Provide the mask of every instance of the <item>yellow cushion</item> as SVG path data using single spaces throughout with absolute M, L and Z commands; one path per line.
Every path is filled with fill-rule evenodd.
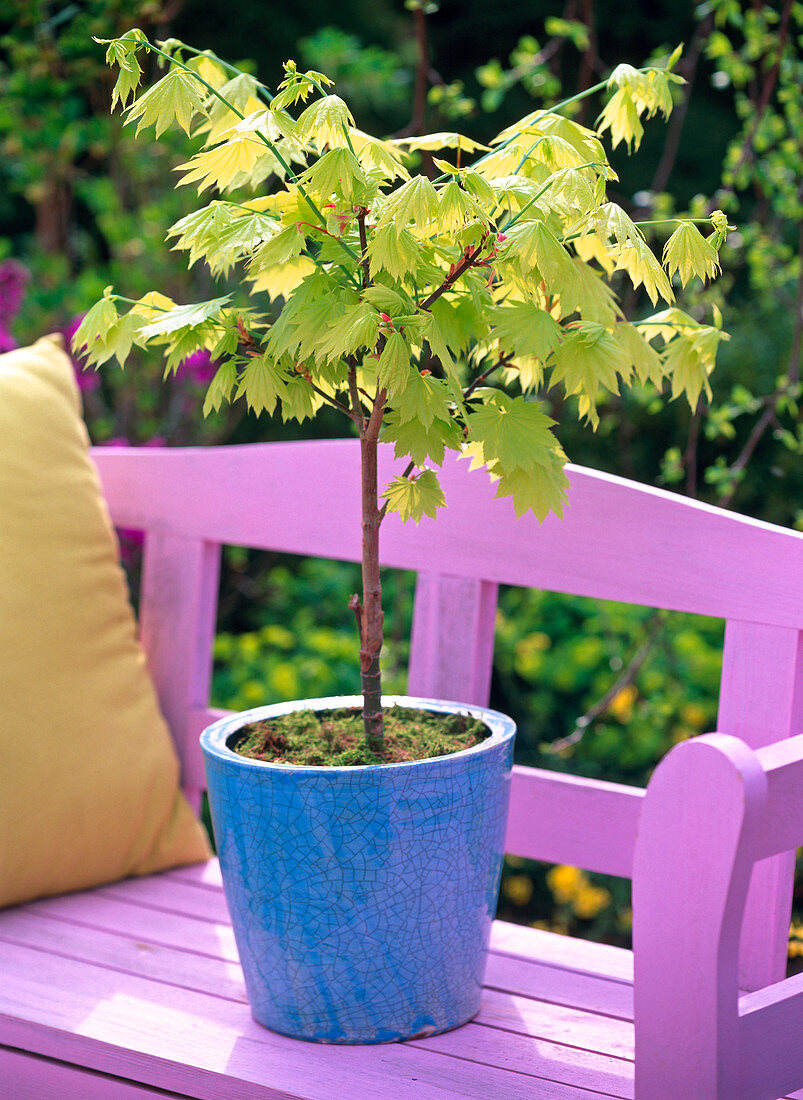
M 145 666 L 114 535 L 91 460 L 72 367 L 57 337 L 0 356 L 0 906 L 50 894 L 70 891 L 209 858 L 205 833 L 178 788 L 178 761 Z

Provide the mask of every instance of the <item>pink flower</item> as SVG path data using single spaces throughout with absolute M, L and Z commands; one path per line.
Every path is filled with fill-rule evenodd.
M 18 346 L 17 342 L 7 330 L 0 320 L 0 354 L 13 350 Z
M 0 262 L 0 325 L 3 325 L 14 318 L 18 312 L 24 297 L 26 286 L 30 278 L 30 273 L 21 263 L 13 259 L 8 259 Z
M 175 378 L 180 379 L 189 378 L 198 385 L 207 385 L 215 375 L 217 364 L 212 361 L 210 352 L 204 349 L 200 349 L 181 361 L 176 371 Z

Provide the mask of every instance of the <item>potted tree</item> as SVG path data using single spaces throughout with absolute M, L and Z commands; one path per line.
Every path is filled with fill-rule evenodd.
M 593 131 L 569 118 L 571 100 L 530 114 L 485 148 L 456 132 L 385 141 L 361 131 L 325 75 L 286 64 L 277 92 L 215 57 L 175 41 L 153 44 L 137 29 L 107 43 L 107 60 L 120 68 L 113 95 L 139 129 L 153 125 L 158 136 L 174 122 L 203 142 L 180 168 L 181 184 L 220 194 L 172 227 L 169 237 L 217 276 L 241 268 L 247 301 L 227 295 L 180 305 L 155 291 L 134 302 L 109 289 L 85 317 L 73 340 L 90 364 L 125 360 L 133 344 L 163 351 L 168 375 L 191 352 L 207 349 L 219 366 L 206 394 L 205 413 L 240 397 L 254 410 L 300 421 L 329 405 L 349 420 L 360 441 L 363 546 L 362 593 L 351 598 L 360 634 L 361 698 L 278 705 L 227 718 L 203 733 L 211 809 L 228 900 L 255 1018 L 278 1031 L 323 1042 L 379 1042 L 432 1033 L 462 1024 L 476 1013 L 501 866 L 514 727 L 508 718 L 485 710 L 407 699 L 401 716 L 417 737 L 442 716 L 453 724 L 422 742 L 386 731 L 389 701 L 382 697 L 380 657 L 383 635 L 378 533 L 387 513 L 418 523 L 446 504 L 436 474 L 448 448 L 482 466 L 519 513 L 560 514 L 566 490 L 565 457 L 540 394 L 557 385 L 567 395 L 562 410 L 596 426 L 599 395 L 630 385 L 665 386 L 697 405 L 724 333 L 675 308 L 672 282 L 714 276 L 727 219 L 715 211 L 705 238 L 691 220 L 678 223 L 657 260 L 642 231 L 605 191 L 613 175 L 600 137 L 639 146 L 643 116 L 670 113 L 675 53 L 662 68 L 616 67 L 607 82 L 611 96 Z M 634 324 L 623 317 L 611 284 L 620 272 L 665 307 Z M 378 485 L 377 452 L 382 440 L 407 464 L 388 486 Z M 165 62 L 165 74 L 139 96 L 140 56 L 149 50 Z M 334 729 L 349 703 L 358 714 L 362 735 Z M 422 149 L 435 154 L 436 179 L 411 168 Z M 304 740 L 318 720 L 312 753 Z

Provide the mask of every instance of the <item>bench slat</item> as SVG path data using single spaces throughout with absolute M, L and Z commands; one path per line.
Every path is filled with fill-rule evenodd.
M 438 1037 L 419 1042 L 371 1048 L 331 1046 L 303 1043 L 270 1033 L 251 1020 L 244 1006 L 217 997 L 33 950 L 0 942 L 0 959 L 5 977 L 3 1002 L 21 1017 L 8 1023 L 0 1015 L 0 1040 L 12 1043 L 25 1039 L 37 1053 L 123 1076 L 134 1067 L 139 1080 L 210 1100 L 252 1098 L 278 1094 L 321 1100 L 341 1100 L 346 1089 L 359 1096 L 381 1096 L 390 1077 L 397 1097 L 517 1097 L 561 1100 L 590 1094 L 582 1087 L 485 1064 L 438 1049 Z M 600 1025 L 597 1018 L 565 1010 L 550 1025 L 571 1041 L 602 1032 L 625 1050 L 626 1037 Z M 496 1046 L 498 1059 L 504 1062 L 507 1031 L 487 1028 L 483 1042 Z M 507 998 L 507 1023 L 521 1019 L 525 999 Z M 472 1023 L 461 1034 L 481 1029 Z M 626 1088 L 608 1094 L 628 1096 Z M 620 1030 L 627 1026 L 614 1020 Z
M 153 1089 L 137 1085 L 123 1079 L 89 1071 L 83 1071 L 51 1059 L 36 1057 L 0 1047 L 0 1076 L 5 1096 L 17 1100 L 62 1100 L 66 1097 L 75 1097 L 81 1100 L 167 1100 L 171 1097 L 182 1100 L 177 1094 L 169 1094 L 161 1089 Z
M 777 984 L 746 995 L 740 1000 L 740 1052 L 742 1056 L 741 1079 L 744 1083 L 746 1094 L 757 1097 L 774 1097 L 778 1090 L 794 1086 L 800 1079 L 800 1045 L 803 1028 L 803 973 Z M 761 1058 L 762 1051 L 772 1050 L 772 1060 Z
M 510 811 L 505 847 L 508 853 L 549 862 L 567 864 L 594 871 L 628 877 L 632 874 L 636 829 L 644 794 L 643 789 L 516 765 L 513 770 Z
M 448 455 L 439 476 L 449 505 L 435 522 L 426 518 L 416 527 L 390 515 L 383 526 L 381 558 L 389 566 L 548 589 L 721 617 L 799 628 L 803 581 L 803 535 L 610 475 L 569 465 L 570 501 L 562 521 L 551 515 L 542 525 L 529 513 L 517 522 L 509 498 L 498 499 L 484 471 L 469 472 L 467 462 Z M 113 518 L 122 526 L 150 528 L 187 537 L 350 561 L 360 560 L 359 447 L 356 439 L 206 448 L 95 448 L 93 453 Z M 381 448 L 379 477 L 386 482 L 403 469 L 389 446 Z M 304 507 L 298 507 L 298 484 L 304 484 Z
M 276 1037 L 251 1021 L 216 863 L 211 863 L 127 881 L 88 892 L 43 900 L 0 913 L 0 962 L 9 984 L 0 994 L 0 1042 L 10 1043 L 14 1028 L 1 1014 L 28 1002 L 40 1007 L 26 1012 L 44 1029 L 67 1027 L 69 1054 L 55 1042 L 37 1046 L 38 1028 L 27 1036 L 34 1050 L 49 1058 L 69 1058 L 102 1072 L 125 1075 L 117 1060 L 126 1061 L 128 1046 L 158 1075 L 150 1079 L 138 1064 L 137 1079 L 201 1097 L 215 1094 L 205 1075 L 218 1073 L 234 1026 L 245 1044 L 266 1043 L 269 1049 L 263 1077 L 284 1096 L 285 1077 L 273 1075 L 273 1061 L 288 1043 L 298 1057 L 296 1085 L 332 1076 L 327 1059 L 341 1055 L 339 1084 L 330 1092 L 309 1092 L 319 1098 L 342 1095 L 343 1086 L 356 1088 L 358 1095 L 384 1095 L 371 1074 L 382 1071 L 402 1080 L 411 1080 L 410 1096 L 564 1097 L 593 1095 L 632 1096 L 632 1000 L 630 952 L 604 945 L 571 941 L 548 932 L 495 922 L 482 1010 L 476 1022 L 449 1034 L 394 1047 L 344 1048 L 327 1056 L 321 1047 Z M 190 1038 L 173 1052 L 178 1061 L 189 1060 L 190 1070 L 172 1066 L 162 1041 L 149 1034 L 148 1019 L 165 1034 L 188 1028 Z M 235 1092 L 217 1082 L 220 1096 L 274 1095 L 250 1090 L 260 1081 L 243 1070 Z M 196 1045 L 211 1027 L 210 1051 L 202 1056 Z M 110 1053 L 102 1043 L 113 1043 L 116 1028 L 123 1050 Z

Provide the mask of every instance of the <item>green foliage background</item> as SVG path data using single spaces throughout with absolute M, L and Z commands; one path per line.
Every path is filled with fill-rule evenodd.
M 618 61 L 636 65 L 683 40 L 691 91 L 680 130 L 649 125 L 637 167 L 621 170 L 630 190 L 616 199 L 642 216 L 665 217 L 678 210 L 704 215 L 699 195 L 710 195 L 738 227 L 722 254 L 725 275 L 715 290 L 697 289 L 698 307 L 720 306 L 732 341 L 721 350 L 712 400 L 692 412 L 681 401 L 662 405 L 642 393 L 606 402 L 597 433 L 567 427 L 560 440 L 573 461 L 675 489 L 785 526 L 803 526 L 803 436 L 797 404 L 801 358 L 803 159 L 800 146 L 803 10 L 801 3 L 755 4 L 732 0 L 662 5 L 599 0 L 582 6 L 592 19 L 587 25 L 543 0 L 513 0 L 492 6 L 475 0 L 444 0 L 426 23 L 435 82 L 428 95 L 426 129 L 455 128 L 482 141 L 535 106 L 603 77 Z M 153 38 L 177 36 L 257 69 L 268 81 L 288 55 L 330 73 L 366 130 L 392 135 L 409 126 L 416 110 L 416 17 L 401 0 L 351 0 L 336 7 L 314 0 L 288 5 L 241 0 L 235 13 L 211 1 L 0 0 L 0 260 L 13 256 L 32 272 L 22 309 L 9 323 L 20 344 L 69 325 L 113 282 L 137 295 L 158 284 L 179 301 L 194 301 L 218 292 L 201 267 L 191 271 L 164 244 L 166 228 L 190 209 L 191 195 L 169 187 L 170 168 L 186 156 L 185 143 L 142 145 L 107 112 L 113 80 L 91 35 L 108 38 L 137 23 Z M 722 625 L 673 615 L 658 621 L 648 611 L 512 589 L 501 593 L 492 704 L 512 713 L 520 723 L 520 760 L 640 784 L 673 741 L 714 727 Z M 216 655 L 215 703 L 239 707 L 273 699 L 354 691 L 357 641 L 347 600 L 356 583 L 350 567 L 270 558 L 233 548 L 228 554 Z M 259 421 L 238 409 L 201 420 L 201 387 L 191 374 L 161 385 L 161 364 L 143 355 L 123 373 L 107 370 L 83 396 L 94 441 L 163 439 L 176 444 L 340 434 L 340 421 L 325 414 L 301 429 Z M 627 898 L 623 883 L 548 878 L 543 870 L 512 862 L 504 879 L 500 914 L 618 940 L 627 936 Z M 412 578 L 388 577 L 388 687 L 402 691 L 411 608 Z M 645 653 L 628 683 L 620 678 Z

